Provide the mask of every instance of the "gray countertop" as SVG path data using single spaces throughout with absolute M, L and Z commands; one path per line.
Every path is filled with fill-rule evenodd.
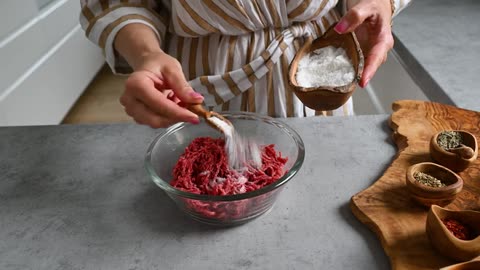
M 351 196 L 369 186 L 382 174 L 396 153 L 387 124 L 387 116 L 372 116 L 289 119 L 285 121 L 299 132 L 305 143 L 306 157 L 302 169 L 286 187 L 272 211 L 242 226 L 220 229 L 207 226 L 191 220 L 178 211 L 173 203 L 147 176 L 143 167 L 143 158 L 149 143 L 158 132 L 138 125 L 95 125 L 0 128 L 0 170 L 0 270 L 27 269 L 287 269 L 387 269 L 389 264 L 377 238 L 352 215 L 348 204 Z
M 432 101 L 455 105 L 462 108 L 480 111 L 480 93 L 478 85 L 480 70 L 480 0 L 413 0 L 412 4 L 395 19 L 393 29 L 396 36 L 396 43 L 395 48 L 410 74 Z

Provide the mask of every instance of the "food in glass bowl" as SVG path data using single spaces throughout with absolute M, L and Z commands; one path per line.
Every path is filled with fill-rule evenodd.
M 243 223 L 261 215 L 270 209 L 283 187 L 298 171 L 303 164 L 304 156 L 304 145 L 299 135 L 291 128 L 285 124 L 272 118 L 249 113 L 225 113 L 225 117 L 232 122 L 240 136 L 247 137 L 258 143 L 262 148 L 262 166 L 258 168 L 251 166 L 246 166 L 243 170 L 234 170 L 228 167 L 224 147 L 224 140 L 219 132 L 204 123 L 197 125 L 186 123 L 177 124 L 165 130 L 151 144 L 147 152 L 145 163 L 147 171 L 153 180 L 179 207 L 183 211 L 196 220 L 206 223 L 220 225 L 233 225 Z
M 229 158 L 225 146 L 225 139 L 221 138 L 200 137 L 193 140 L 180 157 L 173 170 L 173 179 L 170 184 L 176 188 L 190 193 L 207 195 L 220 196 L 240 194 L 257 190 L 275 182 L 283 176 L 285 172 L 283 168 L 288 159 L 281 156 L 281 153 L 276 152 L 273 144 L 261 146 L 261 163 L 258 167 L 251 160 L 238 169 L 233 169 L 228 162 Z M 193 211 L 202 212 L 206 216 L 219 219 L 229 219 L 241 216 L 246 207 L 247 202 L 240 202 L 236 204 L 231 203 L 230 207 L 226 208 L 220 207 L 216 204 L 204 204 L 193 202 L 189 206 Z

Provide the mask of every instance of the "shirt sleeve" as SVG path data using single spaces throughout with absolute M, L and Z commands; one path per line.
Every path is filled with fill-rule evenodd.
M 126 74 L 132 71 L 126 60 L 117 53 L 114 48 L 114 40 L 117 33 L 125 26 L 132 23 L 141 23 L 151 28 L 155 33 L 161 44 L 164 39 L 166 32 L 167 19 L 160 7 L 155 0 L 137 1 L 109 0 L 80 0 L 81 6 L 80 23 L 88 39 L 99 46 L 103 51 L 107 63 L 115 74 Z
M 397 15 L 405 8 L 410 4 L 412 0 L 390 0 L 393 5 L 393 10 L 392 18 L 393 18 Z M 341 14 L 345 14 L 347 10 L 347 2 L 351 2 L 350 3 L 355 1 L 358 2 L 358 0 L 342 0 L 340 3 Z
M 397 15 L 405 8 L 410 4 L 412 0 L 391 0 L 393 5 L 394 11 L 393 16 L 391 17 L 395 17 Z

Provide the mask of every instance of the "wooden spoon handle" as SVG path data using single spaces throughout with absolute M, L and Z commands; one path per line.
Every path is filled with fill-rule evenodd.
M 190 104 L 186 106 L 186 108 L 196 114 L 200 117 L 206 118 L 209 117 L 210 113 L 210 112 L 205 109 L 202 104 Z
M 222 115 L 212 111 L 208 111 L 204 108 L 202 104 L 190 104 L 186 106 L 186 108 L 196 114 L 200 117 L 203 117 L 206 121 L 207 124 L 223 133 L 224 131 L 221 127 L 216 124 L 211 118 L 211 117 L 215 117 L 230 125 L 231 126 L 233 126 L 231 122 L 223 116 Z
M 449 151 L 456 154 L 465 159 L 469 159 L 473 157 L 475 153 L 473 149 L 471 147 L 461 144 L 459 147 L 451 149 Z

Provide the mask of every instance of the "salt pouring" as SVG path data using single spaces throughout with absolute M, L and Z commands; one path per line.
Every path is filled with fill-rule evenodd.
M 357 39 L 354 33 L 342 34 L 338 34 L 334 29 L 333 24 L 322 36 L 314 40 L 308 39 L 300 49 L 291 63 L 289 69 L 289 83 L 292 87 L 296 96 L 308 107 L 317 111 L 334 110 L 346 103 L 356 89 L 356 85 L 362 75 L 364 63 L 364 57 Z M 318 85 L 312 87 L 301 85 L 297 80 L 297 72 L 299 69 L 299 64 L 303 58 L 310 55 L 319 49 L 330 46 L 339 49 L 343 49 L 351 62 L 354 73 L 350 82 L 346 82 L 342 85 L 326 85 L 322 86 Z M 329 70 L 318 70 L 319 73 L 325 72 L 329 72 Z
M 235 169 L 245 169 L 245 165 L 249 160 L 251 165 L 257 167 L 261 167 L 262 162 L 261 157 L 261 150 L 257 143 L 247 138 L 244 138 L 237 133 L 232 123 L 227 118 L 216 112 L 207 110 L 200 104 L 190 104 L 186 108 L 199 116 L 205 119 L 206 123 L 212 127 L 223 133 L 226 139 L 226 148 L 228 155 L 230 166 Z
M 202 104 L 191 104 L 187 106 L 187 109 L 198 115 L 200 117 L 204 118 L 205 120 L 209 125 L 223 133 L 226 131 L 224 130 L 226 130 L 224 126 L 225 124 L 230 126 L 233 127 L 232 123 L 227 119 L 220 114 L 213 111 L 209 111 L 204 108 Z

